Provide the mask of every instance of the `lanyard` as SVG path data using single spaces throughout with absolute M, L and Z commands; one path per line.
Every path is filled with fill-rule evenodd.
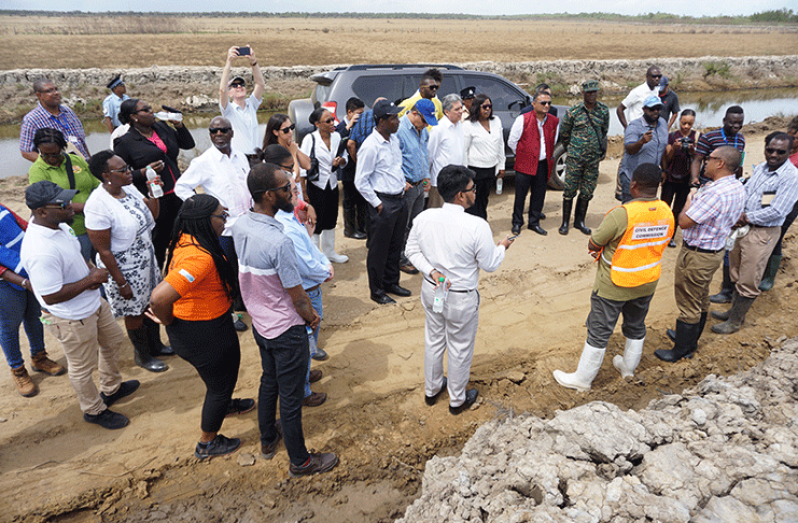
M 729 146 L 729 142 L 727 137 L 723 128 L 721 128 L 722 138 L 723 136 L 724 142 Z M 734 147 L 737 148 L 738 142 L 738 136 L 739 135 L 735 134 Z

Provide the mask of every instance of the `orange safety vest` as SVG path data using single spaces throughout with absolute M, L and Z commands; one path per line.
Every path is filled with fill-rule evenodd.
M 615 251 L 611 262 L 607 260 L 602 251 L 602 259 L 611 266 L 611 282 L 620 287 L 635 287 L 657 281 L 661 273 L 661 258 L 674 232 L 674 217 L 669 207 L 661 200 L 633 201 L 622 205 L 626 210 L 628 219 L 627 228 Z

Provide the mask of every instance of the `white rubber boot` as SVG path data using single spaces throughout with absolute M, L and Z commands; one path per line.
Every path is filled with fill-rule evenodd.
M 620 373 L 623 378 L 632 378 L 637 367 L 641 359 L 643 348 L 645 338 L 637 340 L 632 340 L 627 337 L 623 356 L 617 354 L 613 359 L 613 365 Z
M 320 238 L 321 238 L 320 234 L 313 234 L 312 237 L 312 241 L 315 246 L 320 250 L 321 250 L 320 242 Z
M 578 365 L 576 372 L 572 373 L 568 373 L 558 370 L 553 371 L 553 375 L 556 381 L 562 386 L 584 392 L 589 391 L 593 380 L 597 375 L 601 367 L 605 353 L 605 348 L 597 348 L 585 343 Z
M 321 250 L 331 262 L 340 264 L 348 262 L 348 256 L 338 254 L 335 250 L 335 230 L 333 229 L 321 231 Z

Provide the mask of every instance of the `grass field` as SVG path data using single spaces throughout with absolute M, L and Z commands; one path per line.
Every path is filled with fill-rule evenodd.
M 505 62 L 568 59 L 635 59 L 674 56 L 753 56 L 794 54 L 798 48 L 798 28 L 791 27 L 684 25 L 665 25 L 603 22 L 538 20 L 534 21 L 285 18 L 157 18 L 145 16 L 109 17 L 58 17 L 1 15 L 0 20 L 0 69 L 148 67 L 154 65 L 223 65 L 227 47 L 251 43 L 263 65 L 289 66 L 348 63 L 457 62 L 488 60 Z

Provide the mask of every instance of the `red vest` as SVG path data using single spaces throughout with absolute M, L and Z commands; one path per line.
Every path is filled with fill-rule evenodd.
M 515 170 L 523 174 L 536 175 L 540 156 L 540 139 L 536 115 L 534 111 L 524 114 L 522 135 L 516 147 Z M 555 145 L 554 140 L 559 121 L 558 117 L 548 114 L 543 125 L 544 139 L 546 146 L 548 169 L 547 177 L 550 178 L 554 166 L 553 155 Z

